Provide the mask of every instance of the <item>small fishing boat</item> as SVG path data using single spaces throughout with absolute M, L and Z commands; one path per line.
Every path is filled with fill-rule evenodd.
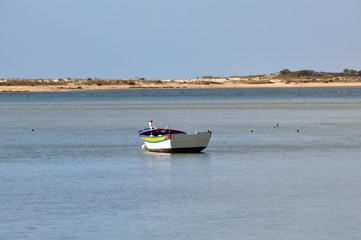
M 149 128 L 143 129 L 138 132 L 139 137 L 140 136 L 144 143 L 142 147 L 143 150 L 148 150 L 152 152 L 166 152 L 170 153 L 174 152 L 193 153 L 202 151 L 206 148 L 210 140 L 212 133 L 211 131 L 203 132 L 196 132 L 193 134 L 188 134 L 185 132 L 179 130 L 169 129 L 168 127 L 164 128 L 157 128 L 153 126 L 153 121 L 151 120 L 147 122 L 149 123 Z

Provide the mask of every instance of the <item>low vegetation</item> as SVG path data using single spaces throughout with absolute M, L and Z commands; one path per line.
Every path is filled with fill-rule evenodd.
M 361 82 L 361 71 L 358 71 L 350 69 L 346 69 L 342 72 L 320 72 L 312 70 L 306 70 L 292 71 L 285 69 L 281 71 L 275 76 L 286 84 L 295 83 L 295 84 L 306 83 L 320 83 L 343 82 Z
M 361 71 L 359 71 L 351 69 L 346 69 L 342 72 L 319 72 L 312 70 L 308 70 L 290 71 L 289 69 L 285 69 L 278 72 L 280 73 L 280 77 L 294 78 L 313 77 L 346 77 L 344 76 L 353 77 L 360 77 L 361 75 Z
M 39 79 L 34 80 L 30 79 L 8 79 L 0 81 L 0 86 L 38 86 L 57 85 L 63 85 L 64 83 L 60 81 L 55 81 Z

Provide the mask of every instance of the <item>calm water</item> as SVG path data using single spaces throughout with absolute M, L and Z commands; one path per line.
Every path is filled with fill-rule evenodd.
M 361 88 L 285 89 L 165 90 L 141 90 L 52 93 L 0 93 L 0 239 L 262 239 L 361 239 Z M 189 131 L 210 129 L 214 133 L 207 149 L 202 154 L 152 154 L 141 150 L 141 144 L 136 131 L 147 126 L 147 119 L 153 119 L 156 126 L 174 128 Z

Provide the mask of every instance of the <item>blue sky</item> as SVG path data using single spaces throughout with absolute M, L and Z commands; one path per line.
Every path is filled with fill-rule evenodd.
M 17 0 L 0 0 L 0 78 L 20 77 L 25 78 L 58 78 L 73 77 L 77 78 L 96 77 L 113 79 L 139 77 L 154 79 L 177 79 L 204 76 L 225 76 L 274 73 L 286 68 L 291 70 L 310 69 L 321 71 L 342 71 L 346 68 L 361 70 L 361 1 L 357 0 L 181 0 Z

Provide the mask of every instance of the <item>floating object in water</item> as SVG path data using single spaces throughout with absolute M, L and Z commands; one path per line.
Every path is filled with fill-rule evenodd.
M 148 150 L 152 152 L 183 152 L 190 153 L 199 152 L 206 148 L 210 140 L 212 133 L 211 131 L 203 132 L 199 132 L 197 131 L 193 134 L 187 134 L 186 132 L 178 130 L 166 128 L 157 128 L 152 125 L 153 121 L 149 120 L 149 128 L 143 129 L 138 132 L 139 137 L 140 136 L 144 143 L 142 147 L 143 150 Z

